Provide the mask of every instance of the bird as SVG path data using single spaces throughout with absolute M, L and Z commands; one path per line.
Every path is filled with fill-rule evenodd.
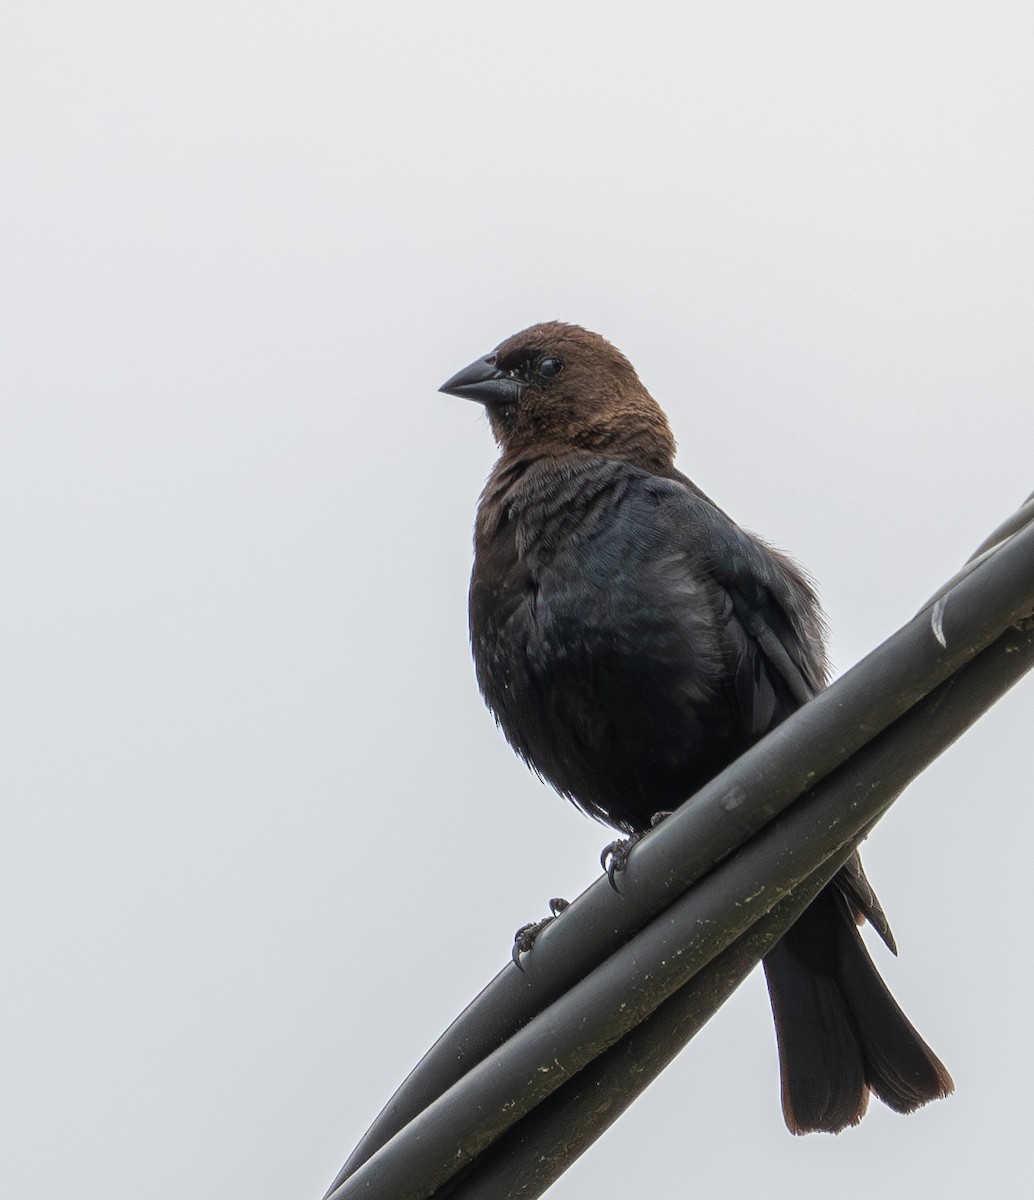
M 451 377 L 439 391 L 482 403 L 500 453 L 478 502 L 469 597 L 470 640 L 479 689 L 508 742 L 533 771 L 583 811 L 633 840 L 683 802 L 827 684 L 826 623 L 811 579 L 789 556 L 741 528 L 675 465 L 676 443 L 667 418 L 624 354 L 600 335 L 573 324 L 549 320 L 516 333 Z M 837 1132 L 862 1120 L 871 1092 L 896 1112 L 909 1112 L 954 1090 L 950 1074 L 905 1016 L 876 969 L 857 928 L 866 919 L 896 954 L 888 921 L 855 853 L 763 960 L 776 1030 L 784 1121 L 792 1133 Z

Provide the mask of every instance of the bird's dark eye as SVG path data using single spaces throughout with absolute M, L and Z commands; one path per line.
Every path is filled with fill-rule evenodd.
M 551 378 L 557 375 L 561 370 L 563 365 L 561 359 L 554 357 L 547 357 L 538 364 L 537 371 L 540 376 L 544 378 Z

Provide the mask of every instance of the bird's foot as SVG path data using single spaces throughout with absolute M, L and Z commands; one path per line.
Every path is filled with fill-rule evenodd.
M 617 891 L 616 876 L 625 870 L 630 853 L 633 848 L 642 838 L 644 834 L 637 832 L 632 832 L 628 837 L 616 840 L 604 847 L 600 857 L 601 865 L 605 872 L 612 888 Z
M 611 842 L 602 851 L 600 861 L 612 888 L 617 891 L 616 877 L 625 869 L 632 849 L 646 835 L 641 832 L 633 832 L 628 837 Z M 651 818 L 650 825 L 654 829 L 666 818 L 671 815 L 671 810 L 657 811 Z
M 531 950 L 537 937 L 558 916 L 569 906 L 569 902 L 564 898 L 554 897 L 549 902 L 551 915 L 535 922 L 531 922 L 520 927 L 515 934 L 512 955 L 513 960 L 518 969 L 522 969 L 520 960 L 522 955 Z

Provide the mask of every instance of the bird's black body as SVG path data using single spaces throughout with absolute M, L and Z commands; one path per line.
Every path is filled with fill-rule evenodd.
M 522 461 L 494 474 L 485 492 L 477 527 L 477 553 L 470 591 L 471 635 L 478 680 L 486 700 L 516 751 L 543 777 L 591 814 L 626 832 L 646 830 L 655 812 L 678 806 L 799 703 L 749 635 L 744 591 L 781 633 L 794 667 L 812 691 L 821 687 L 825 670 L 818 614 L 810 587 L 769 549 L 743 532 L 693 486 L 676 476 L 664 479 L 620 461 L 582 453 L 559 462 L 548 457 Z
M 738 527 L 673 465 L 674 443 L 665 418 L 625 358 L 600 337 L 573 326 L 551 323 L 528 329 L 455 376 L 442 389 L 483 401 L 503 452 L 486 485 L 478 511 L 470 602 L 471 641 L 480 689 L 510 743 L 535 771 L 585 811 L 627 834 L 645 831 L 658 811 L 675 808 L 824 685 L 827 671 L 822 617 L 813 590 L 793 561 Z M 908 1111 L 952 1089 L 950 1077 L 889 995 L 859 937 L 855 922 L 867 917 L 893 949 L 885 917 L 855 856 L 765 960 L 780 1052 L 784 1114 L 791 1131 L 838 1130 L 861 1119 L 871 1089 L 896 1110 Z

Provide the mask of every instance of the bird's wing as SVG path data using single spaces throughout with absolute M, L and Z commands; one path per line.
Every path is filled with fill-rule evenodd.
M 727 628 L 737 655 L 734 680 L 735 702 L 747 729 L 758 738 L 825 686 L 826 669 L 824 621 L 811 583 L 793 561 L 739 527 L 696 489 L 681 500 L 682 519 L 712 578 L 721 586 L 726 598 Z M 867 919 L 893 953 L 897 953 L 895 940 L 882 906 L 864 873 L 856 851 L 837 875 L 835 882 L 858 920 Z
M 847 900 L 852 911 L 860 924 L 863 917 L 867 919 L 893 954 L 898 953 L 894 936 L 883 908 L 864 872 L 859 854 L 856 850 L 835 878 L 835 883 Z
M 677 503 L 678 519 L 696 560 L 724 593 L 727 630 L 736 660 L 733 681 L 735 702 L 748 732 L 759 737 L 808 700 L 824 687 L 826 670 L 823 621 L 815 594 L 806 576 L 790 559 L 742 529 L 699 492 L 682 491 Z

